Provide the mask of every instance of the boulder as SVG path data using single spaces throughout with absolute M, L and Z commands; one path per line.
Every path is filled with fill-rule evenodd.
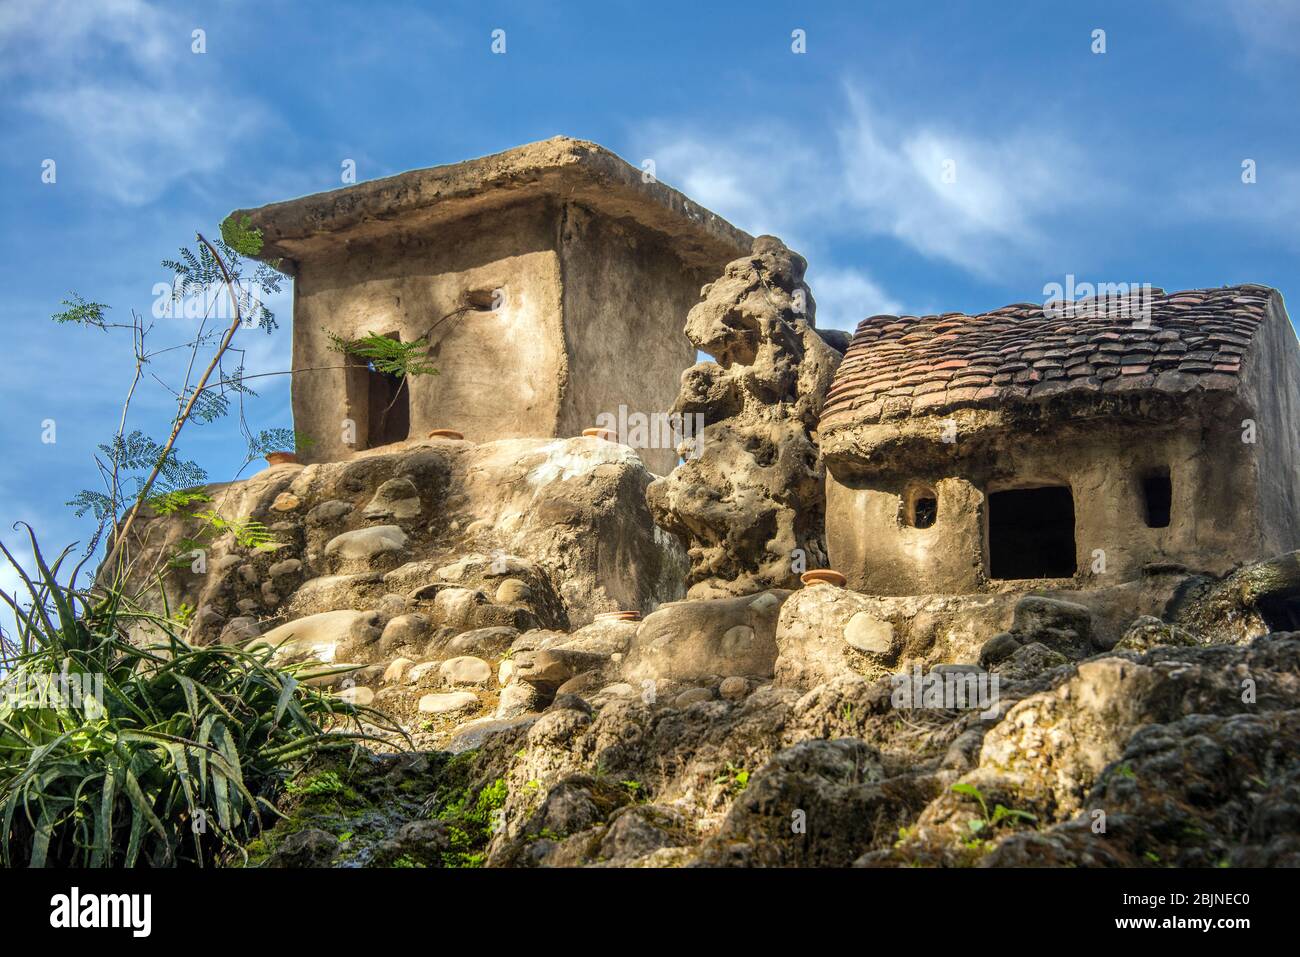
M 687 689 L 679 693 L 673 700 L 673 707 L 681 709 L 688 708 L 695 704 L 714 700 L 714 693 L 708 688 L 699 687 Z
M 718 690 L 721 697 L 728 700 L 738 701 L 747 696 L 750 690 L 750 681 L 744 677 L 736 676 L 731 676 L 724 679 L 720 684 Z
M 351 503 L 339 500 L 330 500 L 322 502 L 311 509 L 307 514 L 305 519 L 308 526 L 319 527 L 330 526 L 338 523 L 355 508 Z
M 778 616 L 790 592 L 773 590 L 753 596 L 682 601 L 663 606 L 648 616 L 637 629 L 623 671 L 631 679 L 658 678 L 686 681 L 710 679 L 733 675 L 771 678 L 777 655 L 776 633 Z
M 368 519 L 410 520 L 421 515 L 422 508 L 417 487 L 407 478 L 395 478 L 382 483 L 378 488 L 374 496 L 361 513 Z
M 545 703 L 543 696 L 534 685 L 523 682 L 507 685 L 501 690 L 495 715 L 499 719 L 516 717 L 541 710 Z
M 526 582 L 516 578 L 508 578 L 501 581 L 497 588 L 494 599 L 499 604 L 511 604 L 528 602 L 532 595 L 532 590 Z
M 330 539 L 325 548 L 325 554 L 339 563 L 375 567 L 395 565 L 406 549 L 407 534 L 397 525 L 380 525 L 342 533 Z
M 419 711 L 423 713 L 442 714 L 462 711 L 477 708 L 479 703 L 477 696 L 470 692 L 461 691 L 457 692 L 426 694 L 420 698 L 417 706 Z
M 497 626 L 470 630 L 457 635 L 446 643 L 446 649 L 457 654 L 472 654 L 481 657 L 498 657 L 506 652 L 519 636 L 519 631 L 515 628 L 507 626 Z
M 485 685 L 492 679 L 492 669 L 488 662 L 474 656 L 459 656 L 443 661 L 439 668 L 439 674 L 446 683 L 453 685 Z
M 398 657 L 388 664 L 382 676 L 382 683 L 387 684 L 400 683 L 406 676 L 407 671 L 414 663 L 411 659 L 404 657 Z
M 1127 651 L 1144 652 L 1160 646 L 1194 646 L 1208 643 L 1200 640 L 1188 630 L 1162 621 L 1152 616 L 1141 616 L 1134 621 L 1114 647 L 1115 651 Z
M 1006 679 L 1021 681 L 1028 680 L 1050 670 L 1069 663 L 1066 656 L 1038 642 L 1032 642 L 1019 647 L 1008 656 L 989 666 L 991 672 L 997 674 Z
M 486 602 L 486 598 L 482 593 L 473 589 L 458 587 L 446 587 L 437 591 L 430 614 L 433 622 L 437 625 L 459 630 L 475 627 L 477 608 Z
M 1087 657 L 1096 651 L 1092 641 L 1092 613 L 1086 606 L 1063 600 L 1031 595 L 1020 599 L 1015 606 L 1011 631 L 1023 643 L 1038 642 L 1071 658 Z
M 889 802 L 877 783 L 885 776 L 879 752 L 861 740 L 806 740 L 776 754 L 768 764 L 757 770 L 733 804 L 718 833 L 704 843 L 699 862 L 709 866 L 806 866 L 843 867 L 851 863 L 874 837 Z
M 308 579 L 300 584 L 288 599 L 287 612 L 295 616 L 300 616 L 333 610 L 352 610 L 370 603 L 370 596 L 382 580 L 376 572 L 360 572 L 362 573 L 321 576 Z
M 1300 630 L 1300 550 L 1244 566 L 1220 579 L 1199 578 L 1180 591 L 1171 605 L 1167 619 L 1200 644 L 1223 643 L 1242 644 L 1272 631 Z
M 806 689 L 841 676 L 853 674 L 878 675 L 886 673 L 895 662 L 901 647 L 892 623 L 879 617 L 879 604 L 874 599 L 846 589 L 828 585 L 812 585 L 792 594 L 782 608 L 776 631 L 777 658 L 774 671 L 777 684 Z
M 500 734 L 528 729 L 539 717 L 535 714 L 528 713 L 511 718 L 480 718 L 460 724 L 448 742 L 446 749 L 453 754 L 458 754 L 483 747 L 490 739 Z
M 373 704 L 375 697 L 375 692 L 369 687 L 361 685 L 352 685 L 339 691 L 337 695 L 341 700 L 349 704 L 360 706 L 368 706 Z
M 340 650 L 351 646 L 358 634 L 363 635 L 373 627 L 374 613 L 351 610 L 341 610 L 315 614 L 286 623 L 270 630 L 259 641 L 276 648 L 275 661 L 280 662 L 311 660 L 326 663 L 337 661 Z
M 599 671 L 608 664 L 607 656 L 580 651 L 557 649 L 520 652 L 511 659 L 514 666 L 510 681 L 519 680 L 535 686 L 548 698 L 555 694 L 561 686 L 579 674 L 590 671 Z
M 285 837 L 268 859 L 265 866 L 273 868 L 291 868 L 295 869 L 328 866 L 339 853 L 340 847 L 338 839 L 333 835 L 318 828 L 305 828 Z
M 1013 635 L 1007 632 L 1002 632 L 992 637 L 980 648 L 979 657 L 979 664 L 983 667 L 988 668 L 999 663 L 1012 655 L 1021 648 L 1021 642 Z
M 408 613 L 395 616 L 385 625 L 380 638 L 380 647 L 386 653 L 390 653 L 403 646 L 420 647 L 427 641 L 431 628 L 428 618 L 421 613 Z

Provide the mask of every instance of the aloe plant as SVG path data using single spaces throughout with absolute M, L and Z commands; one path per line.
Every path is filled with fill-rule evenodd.
M 377 712 L 351 705 L 304 684 L 312 676 L 302 666 L 280 667 L 272 662 L 273 649 L 264 644 L 194 646 L 181 639 L 182 628 L 172 616 L 137 610 L 115 588 L 78 589 L 75 568 L 64 585 L 60 575 L 70 549 L 48 564 L 29 528 L 35 571 L 30 575 L 0 543 L 29 595 L 24 600 L 0 591 L 15 616 L 16 634 L 0 657 L 0 862 L 6 865 L 101 867 L 203 865 L 238 850 L 260 831 L 278 790 L 298 766 L 323 752 L 352 749 L 375 733 L 366 731 L 361 720 L 387 731 L 399 730 Z M 35 687 L 68 692 L 70 676 L 85 676 L 80 688 L 94 691 L 90 696 L 20 694 Z

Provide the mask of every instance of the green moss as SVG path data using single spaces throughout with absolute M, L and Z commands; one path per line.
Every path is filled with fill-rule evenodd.
M 509 792 L 505 780 L 483 774 L 476 751 L 459 754 L 431 753 L 424 756 L 428 764 L 404 767 L 369 760 L 353 766 L 346 761 L 319 762 L 297 775 L 283 790 L 278 806 L 282 816 L 247 848 L 249 866 L 263 866 L 287 837 L 306 828 L 318 828 L 338 838 L 341 847 L 335 865 L 481 867 L 485 862 L 485 852 L 500 819 Z M 442 820 L 447 826 L 451 845 L 442 855 L 427 856 L 411 851 L 394 860 L 381 848 L 403 824 L 420 817 Z
M 471 789 L 466 789 L 432 815 L 447 824 L 450 849 L 442 855 L 445 867 L 480 867 L 485 861 L 484 850 L 491 839 L 499 811 L 504 807 L 508 794 L 508 788 L 503 778 L 497 778 L 474 794 Z

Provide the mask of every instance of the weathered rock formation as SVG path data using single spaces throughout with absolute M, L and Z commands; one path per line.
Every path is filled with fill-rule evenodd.
M 344 639 L 385 651 L 477 629 L 578 626 L 604 611 L 650 608 L 680 596 L 684 557 L 676 541 L 654 526 L 643 498 L 651 476 L 635 453 L 625 446 L 589 438 L 562 440 L 505 440 L 481 444 L 444 440 L 406 443 L 334 463 L 274 466 L 240 482 L 208 488 L 212 500 L 192 507 L 190 512 L 216 511 L 224 524 L 215 538 L 210 524 L 189 515 L 159 517 L 139 523 L 135 583 L 145 588 L 152 572 L 162 567 L 169 607 L 195 609 L 193 636 L 197 641 L 242 639 L 281 626 L 298 643 L 330 647 L 322 656 L 338 656 Z M 262 524 L 272 540 L 264 547 L 241 546 L 237 530 Z
M 311 828 L 314 862 L 347 865 L 390 863 L 393 844 L 430 867 L 461 862 L 450 836 L 465 826 L 462 808 L 491 810 L 474 846 L 477 861 L 493 866 L 1091 866 L 1294 866 L 1300 862 L 1300 760 L 1300 635 L 1280 632 L 1237 646 L 1156 648 L 1143 654 L 1113 652 L 1003 683 L 991 713 L 900 706 L 889 678 L 839 677 L 807 692 L 767 685 L 740 695 L 678 700 L 633 694 L 592 703 L 577 694 L 560 694 L 545 711 L 495 723 L 448 762 L 447 754 L 383 757 L 340 771 L 358 798 L 351 806 L 332 800 L 301 806 L 259 846 L 260 860 L 287 866 L 302 862 L 301 831 Z
M 703 288 L 701 301 L 689 312 L 685 332 L 694 345 L 718 361 L 698 363 L 684 373 L 674 412 L 703 417 L 704 429 L 682 450 L 687 461 L 649 487 L 648 498 L 657 522 L 688 542 L 690 598 L 740 595 L 798 584 L 798 569 L 824 567 L 824 473 L 813 431 L 840 356 L 814 329 L 815 303 L 803 278 L 807 263 L 773 236 L 756 238 L 751 255 L 729 263 L 722 277 Z

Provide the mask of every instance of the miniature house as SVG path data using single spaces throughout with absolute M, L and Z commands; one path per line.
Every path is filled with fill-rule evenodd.
M 1217 574 L 1238 563 L 1300 548 L 1300 348 L 1277 291 L 1249 285 L 1100 301 L 1009 306 L 984 315 L 875 316 L 860 323 L 828 396 L 819 429 L 827 466 L 827 525 L 830 562 L 860 591 L 889 595 L 978 592 L 1012 588 L 1011 581 L 1048 580 L 1052 587 L 1095 587 L 1138 579 L 1145 569 L 1174 566 Z
M 313 440 L 300 459 L 325 462 L 446 427 L 472 440 L 576 435 L 621 408 L 648 416 L 672 409 L 682 372 L 695 361 L 695 350 L 682 332 L 685 314 L 726 263 L 750 250 L 751 237 L 595 144 L 559 137 L 467 162 L 421 170 L 233 214 L 248 217 L 264 236 L 263 258 L 294 277 L 292 404 L 296 430 Z M 331 335 L 350 341 L 373 333 L 406 342 L 424 340 L 437 374 L 397 379 L 374 369 L 372 364 L 331 350 Z M 651 469 L 666 473 L 678 460 L 672 447 L 640 450 Z

